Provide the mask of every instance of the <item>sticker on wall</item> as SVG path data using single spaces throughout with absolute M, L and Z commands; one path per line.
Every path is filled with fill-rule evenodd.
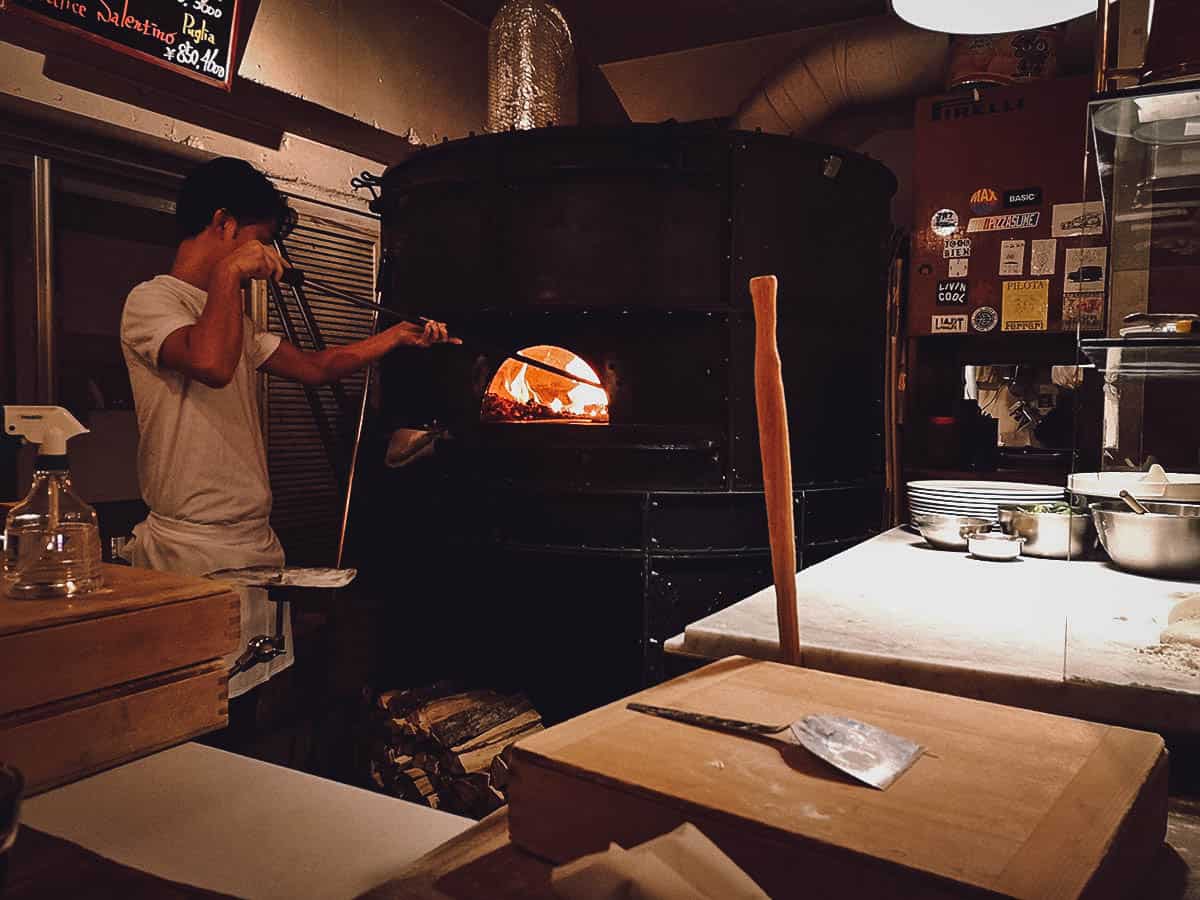
M 1052 207 L 1052 225 L 1051 234 L 1054 238 L 1103 234 L 1103 204 L 1097 201 L 1084 203 L 1057 204 Z
M 1001 331 L 1009 332 L 1047 331 L 1048 316 L 1049 279 L 1039 279 L 1037 280 L 1016 280 L 1003 282 Z
M 938 281 L 936 300 L 937 305 L 946 305 L 961 306 L 967 304 L 968 286 L 966 279 L 948 279 Z
M 1039 205 L 1042 203 L 1042 191 L 1039 186 L 1006 190 L 1004 194 L 1004 206 L 1008 208 Z
M 961 258 L 969 258 L 971 251 L 971 240 L 968 238 L 950 238 L 945 241 L 943 247 L 943 257 L 948 259 Z
M 934 315 L 932 318 L 931 330 L 932 334 L 966 333 L 968 317 L 964 314 L 960 315 Z
M 959 224 L 959 218 L 956 212 L 951 209 L 941 209 L 933 214 L 931 221 L 931 228 L 935 234 L 942 237 L 946 237 L 953 234 L 958 230 Z
M 974 218 L 969 219 L 967 228 L 968 232 L 1011 230 L 1036 227 L 1040 220 L 1040 212 L 1035 211 Z
M 1047 239 L 1034 239 L 1031 243 L 1030 266 L 1030 275 L 1039 276 L 1054 275 L 1055 269 L 1057 240 L 1053 238 Z
M 965 257 L 961 258 L 952 258 L 948 260 L 948 276 L 951 278 L 966 278 L 968 274 L 969 259 Z
M 971 325 L 976 331 L 983 332 L 989 332 L 995 329 L 999 321 L 999 315 L 995 308 L 990 306 L 985 306 L 977 309 L 971 314 Z
M 999 270 L 999 276 L 1023 275 L 1024 271 L 1025 240 L 1006 240 L 1001 242 Z
M 997 193 L 994 189 L 987 187 L 977 189 L 973 192 L 970 198 L 969 203 L 971 210 L 978 215 L 982 215 L 993 211 L 999 205 L 999 198 Z
M 1107 246 L 1095 247 L 1069 248 L 1065 251 L 1063 288 L 1065 293 L 1100 292 L 1105 291 Z
M 1068 326 L 1078 326 L 1083 330 L 1097 330 L 1103 327 L 1104 294 L 1100 292 L 1084 292 L 1082 293 L 1064 293 L 1063 304 L 1063 325 Z

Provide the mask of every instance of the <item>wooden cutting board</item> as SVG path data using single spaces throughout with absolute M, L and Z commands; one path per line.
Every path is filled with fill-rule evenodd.
M 612 841 L 629 847 L 691 820 L 757 880 L 772 897 L 937 897 L 992 896 L 1034 898 L 1123 897 L 1162 843 L 1166 829 L 1167 757 L 1158 735 L 734 656 L 636 695 L 643 702 L 762 722 L 786 722 L 810 713 L 834 713 L 862 719 L 922 743 L 929 751 L 886 792 L 859 785 L 798 748 L 712 732 L 628 711 L 621 700 L 519 742 L 514 748 L 509 798 L 511 839 L 524 849 L 558 863 L 603 849 Z
M 17 600 L 0 596 L 0 759 L 21 769 L 31 794 L 180 742 L 228 724 L 227 678 L 222 658 L 237 648 L 240 630 L 239 598 L 227 584 L 124 566 L 104 566 L 105 589 L 68 600 Z

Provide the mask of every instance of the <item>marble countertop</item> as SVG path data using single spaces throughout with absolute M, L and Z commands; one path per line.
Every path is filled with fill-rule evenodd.
M 1200 693 L 1200 648 L 1160 645 L 1159 633 L 1179 616 L 1200 615 L 1200 584 L 1153 579 L 1122 572 L 1104 562 L 1022 559 L 1011 562 L 982 562 L 962 553 L 934 550 L 917 534 L 899 527 L 796 574 L 803 653 L 814 660 L 839 655 L 1005 679 L 1050 686 L 1071 682 L 1141 688 L 1167 692 Z M 688 626 L 666 644 L 668 652 L 709 659 L 738 654 L 767 659 L 778 658 L 775 590 L 772 586 Z

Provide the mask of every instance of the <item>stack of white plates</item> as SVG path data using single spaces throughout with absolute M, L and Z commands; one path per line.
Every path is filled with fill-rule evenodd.
M 1047 503 L 1064 500 L 1064 487 L 1054 485 L 988 481 L 931 480 L 909 482 L 907 486 L 911 513 L 937 513 L 998 519 L 998 506 L 1006 505 Z

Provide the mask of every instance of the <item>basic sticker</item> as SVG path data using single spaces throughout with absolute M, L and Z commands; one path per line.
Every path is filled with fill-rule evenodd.
M 968 317 L 964 314 L 960 315 L 934 315 L 932 318 L 931 330 L 932 334 L 967 333 L 967 323 Z
M 944 305 L 961 306 L 967 304 L 968 286 L 966 279 L 939 280 L 937 287 L 936 303 L 940 306 Z
M 954 234 L 958 230 L 959 224 L 959 218 L 956 212 L 951 209 L 942 209 L 935 212 L 931 220 L 931 227 L 934 233 L 939 236 L 944 237 Z
M 1083 330 L 1095 330 L 1103 327 L 1104 294 L 1100 292 L 1084 292 L 1082 293 L 1064 293 L 1063 304 L 1063 325 L 1079 326 Z
M 1055 204 L 1052 208 L 1052 225 L 1051 234 L 1054 238 L 1103 234 L 1103 204 L 1099 201 L 1083 203 Z
M 1006 240 L 1001 242 L 999 270 L 999 276 L 1023 275 L 1024 271 L 1024 264 L 1025 240 Z
M 1101 292 L 1105 291 L 1107 246 L 1098 247 L 1069 248 L 1065 251 L 1064 270 L 1064 293 Z
M 1057 240 L 1053 238 L 1047 239 L 1034 239 L 1031 243 L 1030 268 L 1030 275 L 1039 276 L 1054 275 L 1055 269 Z
M 962 258 L 952 258 L 948 260 L 948 276 L 951 278 L 966 278 L 968 274 L 968 270 L 969 258 L 964 257 Z
M 971 325 L 976 331 L 983 332 L 989 332 L 995 329 L 999 321 L 999 315 L 994 307 L 988 306 L 977 308 L 971 315 Z
M 1039 186 L 1006 190 L 1004 194 L 1004 206 L 1008 208 L 1039 205 L 1042 203 L 1042 191 Z
M 1048 278 L 1037 280 L 1016 280 L 1003 282 L 1001 331 L 1009 332 L 1047 331 L 1049 284 Z
M 969 257 L 971 252 L 971 240 L 968 238 L 950 238 L 945 241 L 943 247 L 943 257 L 949 259 Z
M 973 218 L 968 220 L 967 232 L 975 232 L 1019 229 L 1036 227 L 1040 219 L 1040 211 Z
M 993 211 L 999 205 L 999 197 L 996 191 L 989 187 L 984 187 L 978 189 L 973 192 L 970 198 L 969 203 L 971 210 L 978 215 L 982 215 Z

